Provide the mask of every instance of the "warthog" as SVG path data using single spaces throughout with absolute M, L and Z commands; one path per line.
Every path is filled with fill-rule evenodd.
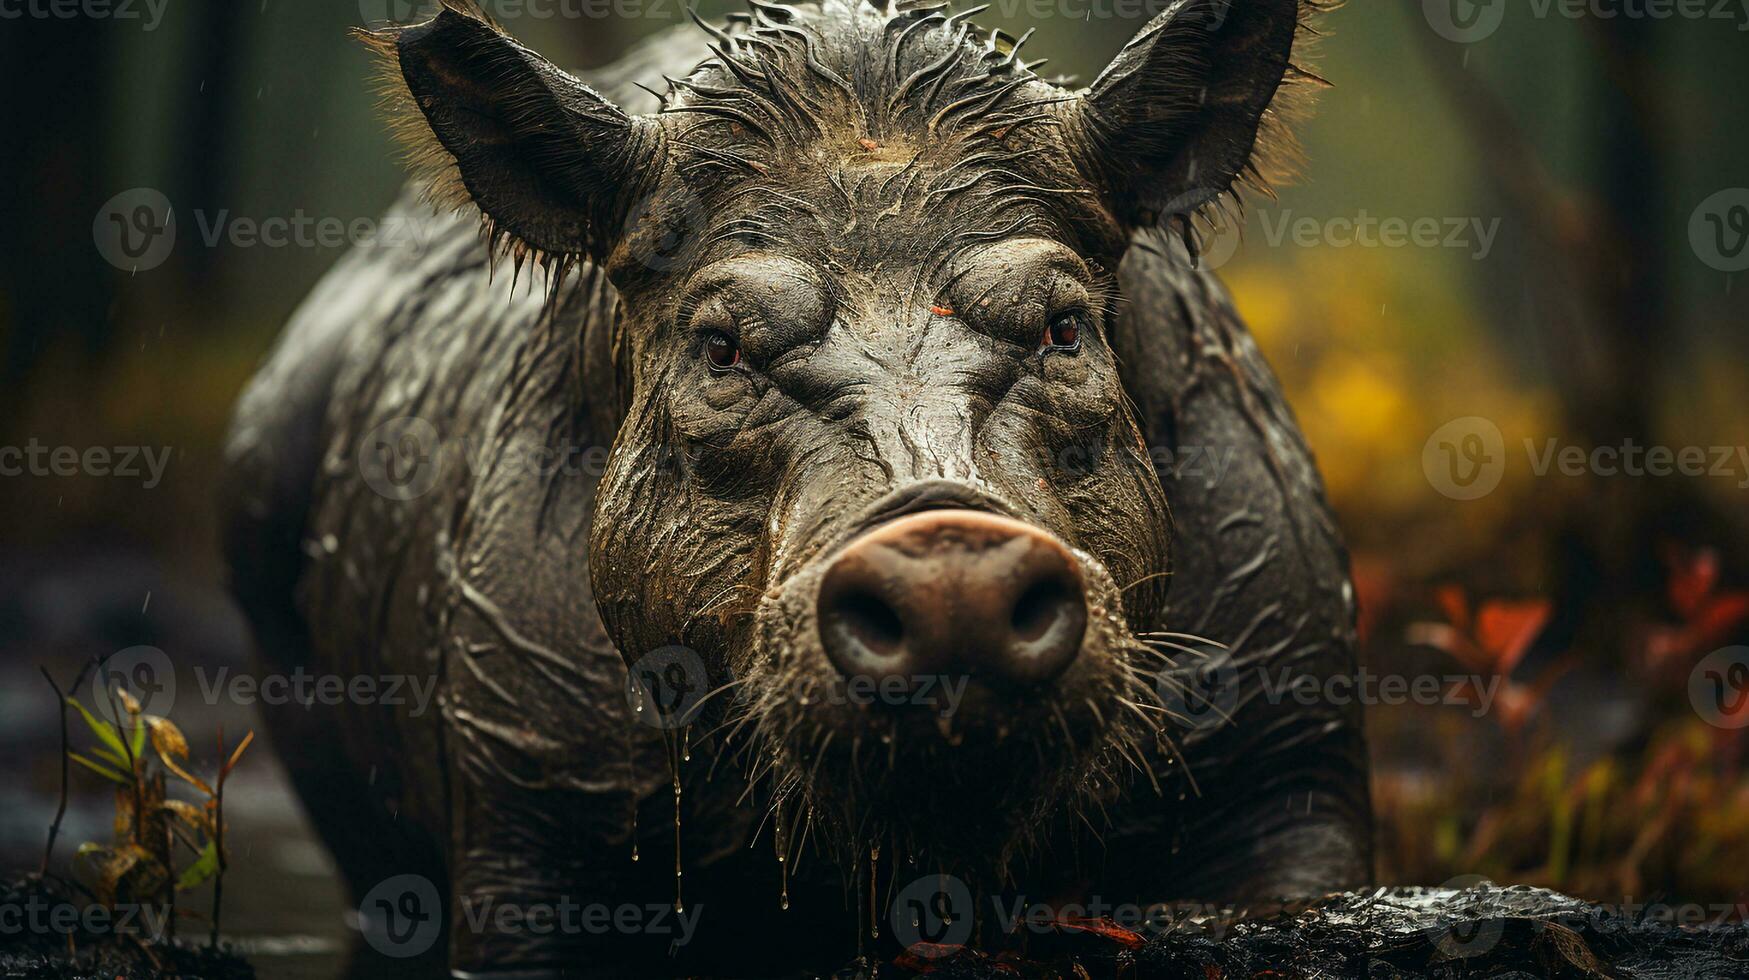
M 437 679 L 431 710 L 382 698 L 270 709 L 279 752 L 357 896 L 407 873 L 434 883 L 450 968 L 470 974 L 561 968 L 606 976 L 828 968 L 877 943 L 968 939 L 917 926 L 915 881 L 951 881 L 980 899 L 981 942 L 994 942 L 983 897 L 1089 904 L 1285 897 L 1362 884 L 1370 874 L 1369 808 L 1359 707 L 1267 696 L 1266 682 L 1352 671 L 1354 606 L 1344 552 L 1307 449 L 1274 380 L 1218 282 L 1192 260 L 1198 224 L 1262 181 L 1289 140 L 1281 121 L 1313 79 L 1292 64 L 1315 7 L 1309 0 L 1174 0 L 1083 90 L 1040 78 L 1015 40 L 976 30 L 941 2 L 753 4 L 725 26 L 666 33 L 585 83 L 522 47 L 472 7 L 449 0 L 431 21 L 369 33 L 423 193 L 462 215 L 433 216 L 413 191 L 394 213 L 423 229 L 408 242 L 355 249 L 314 290 L 241 400 L 231 436 L 224 506 L 233 586 L 256 628 L 263 670 Z M 682 904 L 697 926 L 683 937 L 631 916 L 611 928 L 544 928 L 482 908 Z

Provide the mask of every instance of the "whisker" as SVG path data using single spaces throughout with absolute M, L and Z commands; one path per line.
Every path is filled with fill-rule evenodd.
M 1171 631 L 1147 631 L 1136 634 L 1139 638 L 1171 638 L 1209 645 L 1224 651 L 1231 649 L 1228 645 L 1214 639 L 1190 633 Z
M 1132 589 L 1155 579 L 1162 578 L 1168 578 L 1173 574 L 1171 570 L 1165 570 L 1158 572 L 1149 574 L 1142 577 L 1121 588 L 1120 594 L 1125 594 Z

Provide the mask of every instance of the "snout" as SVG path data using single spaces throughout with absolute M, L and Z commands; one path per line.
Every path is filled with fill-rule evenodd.
M 822 578 L 818 598 L 818 628 L 826 656 L 845 677 L 916 682 L 920 677 L 970 676 L 996 687 L 1033 687 L 1053 681 L 1071 665 L 1079 653 L 1088 622 L 1085 592 L 1077 561 L 1062 541 L 1037 527 L 989 513 L 958 509 L 925 511 L 891 521 L 857 537 L 832 559 Z

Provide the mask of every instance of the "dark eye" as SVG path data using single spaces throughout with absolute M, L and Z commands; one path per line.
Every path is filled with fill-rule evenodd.
M 1047 350 L 1073 351 L 1079 349 L 1082 331 L 1088 326 L 1086 313 L 1078 310 L 1059 314 L 1051 320 L 1041 347 Z
M 742 358 L 741 350 L 734 339 L 722 332 L 712 332 L 705 338 L 704 353 L 711 368 L 718 371 L 727 371 L 738 365 Z

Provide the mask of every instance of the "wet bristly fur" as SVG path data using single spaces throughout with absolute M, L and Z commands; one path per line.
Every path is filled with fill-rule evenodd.
M 713 38 L 712 56 L 659 93 L 664 113 L 680 116 L 662 142 L 691 193 L 714 199 L 720 194 L 756 196 L 763 213 L 785 218 L 807 201 L 775 192 L 783 177 L 820 162 L 809 150 L 857 150 L 908 165 L 873 187 L 833 186 L 835 194 L 874 194 L 882 208 L 980 206 L 980 191 L 1048 199 L 1057 208 L 1074 211 L 1078 170 L 1097 169 L 1097 137 L 1065 119 L 1076 97 L 1126 85 L 1179 83 L 1209 101 L 1223 94 L 1201 89 L 1198 73 L 1210 66 L 1189 62 L 1150 78 L 1116 62 L 1082 91 L 1035 73 L 1045 63 L 1020 57 L 1025 40 L 975 28 L 969 19 L 985 7 L 953 13 L 947 0 L 853 1 L 796 5 L 749 0 L 749 12 L 731 15 L 723 28 L 698 21 Z M 1264 112 L 1254 140 L 1233 179 L 1147 203 L 1139 228 L 1182 235 L 1193 254 L 1203 235 L 1222 221 L 1238 220 L 1247 191 L 1270 196 L 1276 183 L 1292 178 L 1301 157 L 1294 129 L 1324 81 L 1308 68 L 1320 16 L 1342 0 L 1299 0 L 1293 55 Z M 396 44 L 404 28 L 357 32 L 376 55 L 382 107 L 416 181 L 439 209 L 475 209 L 475 197 L 408 90 Z M 482 229 L 495 255 L 548 268 L 547 287 L 556 292 L 587 254 L 587 247 L 568 250 L 525 240 L 483 211 Z M 759 213 L 717 223 L 713 235 L 759 235 L 767 221 Z M 1203 7 L 1217 24 L 1250 0 L 1178 0 L 1174 7 Z M 443 0 L 442 7 L 499 30 L 473 0 Z M 919 179 L 919 165 L 932 159 L 948 164 L 926 181 Z M 1122 181 L 1135 175 L 1091 172 L 1096 181 Z M 1014 232 L 993 215 L 988 230 Z M 618 229 L 594 229 L 591 243 Z M 1079 215 L 1098 226 L 1101 215 Z M 1147 40 L 1146 29 L 1128 47 Z
M 594 597 L 610 635 L 627 658 L 676 642 L 702 652 L 716 680 L 736 685 L 715 720 L 791 848 L 813 834 L 848 868 L 873 846 L 989 881 L 1069 821 L 1100 831 L 1102 803 L 1138 779 L 1158 786 L 1176 752 L 1165 740 L 1153 673 L 1159 653 L 1141 634 L 1160 628 L 1167 573 L 1167 506 L 1109 348 L 1086 355 L 1078 377 L 1042 382 L 995 436 L 985 425 L 1035 367 L 995 362 L 989 329 L 949 333 L 962 257 L 1018 240 L 1046 241 L 1072 255 L 1095 323 L 1116 320 L 1115 268 L 1135 234 L 1169 229 L 1188 237 L 1250 187 L 1264 191 L 1295 154 L 1288 123 L 1317 78 L 1292 64 L 1264 62 L 1219 84 L 1200 84 L 1221 66 L 1138 57 L 1161 30 L 1155 21 L 1085 90 L 1069 90 L 1038 75 L 1016 39 L 978 30 L 943 2 L 781 4 L 755 0 L 724 29 L 706 25 L 713 55 L 661 91 L 659 112 L 633 118 L 508 40 L 467 0 L 444 0 L 452 51 L 495 59 L 486 83 L 409 62 L 404 46 L 432 24 L 365 34 L 380 59 L 387 109 L 429 198 L 443 208 L 479 207 L 493 254 L 543 266 L 555 300 L 567 273 L 588 263 L 607 274 L 622 303 L 610 327 L 629 401 L 590 529 Z M 919 732 L 820 710 L 835 679 L 816 646 L 810 586 L 842 533 L 908 480 L 958 480 L 1076 547 L 1089 595 L 1088 649 L 1062 681 L 964 744 L 951 729 Z M 748 255 L 764 262 L 758 286 L 828 320 L 834 311 L 927 338 L 937 329 L 970 353 L 930 376 L 934 390 L 908 394 L 913 414 L 938 413 L 964 458 L 933 459 L 910 443 L 895 403 L 865 407 L 867 379 L 842 375 L 805 393 L 772 384 L 734 411 L 705 397 L 677 409 L 673 401 L 702 387 L 681 355 L 697 307 L 694 275 Z M 566 169 L 553 198 L 517 199 L 457 156 L 500 152 L 499 140 L 466 141 L 469 124 L 495 125 L 535 148 L 527 169 Z M 1252 107 L 1262 122 L 1206 147 L 1208 172 L 1154 130 L 1161 112 L 1216 121 Z M 514 90 L 462 125 L 408 88 L 420 71 L 440 73 L 465 98 L 501 82 Z M 1194 50 L 1202 26 L 1261 14 L 1263 0 L 1177 0 L 1175 37 Z M 1325 0 L 1275 0 L 1293 6 L 1292 46 L 1302 51 Z M 1091 461 L 1092 475 L 1070 476 L 1049 467 L 1070 452 Z M 821 343 L 825 323 L 782 324 L 807 343 Z M 987 816 L 968 821 L 963 793 L 970 785 Z M 555 124 L 551 101 L 576 114 Z

